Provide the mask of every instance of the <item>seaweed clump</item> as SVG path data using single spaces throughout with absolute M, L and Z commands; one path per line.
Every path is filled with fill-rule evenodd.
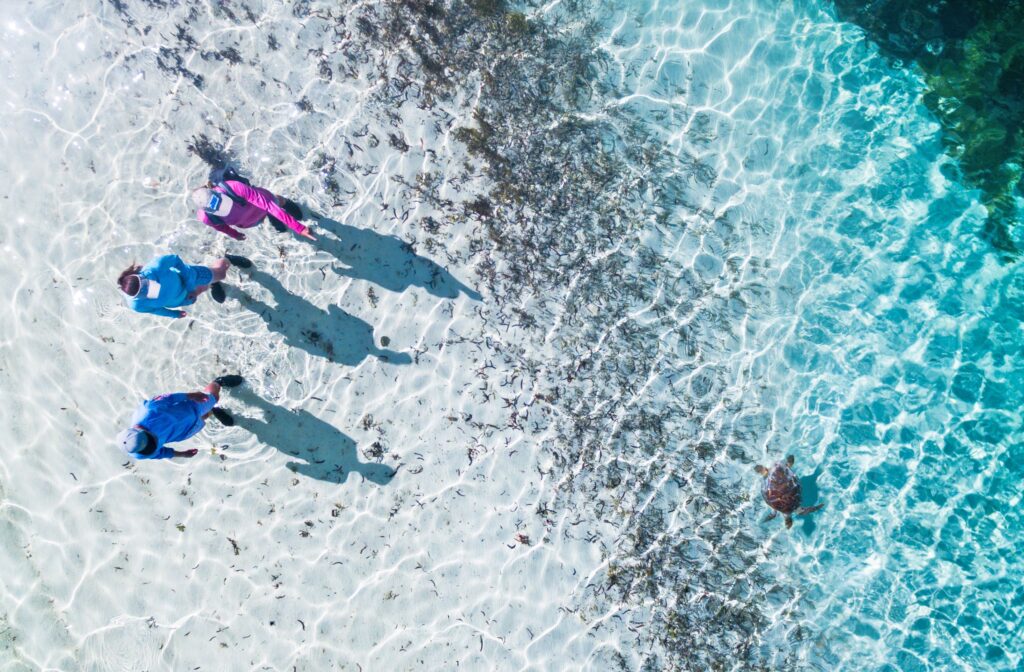
M 234 156 L 224 147 L 222 143 L 212 140 L 205 133 L 199 133 L 191 138 L 186 147 L 188 151 L 202 160 L 203 162 L 212 167 L 216 167 L 234 164 L 235 162 Z
M 888 56 L 916 63 L 922 69 L 927 87 L 923 102 L 942 124 L 943 140 L 949 154 L 958 161 L 965 180 L 980 190 L 988 213 L 983 235 L 994 247 L 1015 257 L 1020 250 L 1022 236 L 1017 232 L 1024 193 L 1021 170 L 1024 165 L 1024 3 L 1020 0 L 876 0 L 872 3 L 855 0 L 834 0 L 839 18 L 860 25 Z

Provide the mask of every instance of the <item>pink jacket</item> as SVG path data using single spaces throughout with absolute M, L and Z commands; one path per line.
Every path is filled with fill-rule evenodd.
M 306 227 L 285 211 L 278 205 L 277 198 L 273 193 L 265 189 L 248 185 L 240 181 L 229 180 L 224 183 L 232 190 L 235 195 L 243 199 L 245 203 L 234 202 L 229 213 L 222 219 L 224 223 L 215 223 L 203 209 L 197 210 L 197 218 L 204 223 L 221 232 L 237 240 L 243 236 L 234 228 L 250 228 L 256 226 L 268 215 L 272 216 L 300 235 L 306 231 Z M 213 190 L 225 193 L 218 185 Z

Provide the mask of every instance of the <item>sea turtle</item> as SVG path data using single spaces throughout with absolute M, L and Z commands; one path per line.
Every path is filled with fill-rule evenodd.
M 791 468 L 795 461 L 794 456 L 789 455 L 784 463 L 780 462 L 776 463 L 770 471 L 763 466 L 757 465 L 754 470 L 763 477 L 762 494 L 765 501 L 774 510 L 765 520 L 769 520 L 777 516 L 779 511 L 784 514 L 785 525 L 788 530 L 792 525 L 792 519 L 791 514 L 800 515 L 809 514 L 822 508 L 824 504 L 818 504 L 811 507 L 801 507 L 801 486 L 798 478 Z

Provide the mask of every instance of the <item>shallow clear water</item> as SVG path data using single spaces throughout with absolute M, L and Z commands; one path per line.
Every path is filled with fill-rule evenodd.
M 380 18 L 371 5 L 297 4 L 38 3 L 19 0 L 1 7 L 0 177 L 6 187 L 2 386 L 9 414 L 0 467 L 4 547 L 0 661 L 15 669 L 290 669 L 356 669 L 628 669 L 1020 669 L 1024 533 L 1021 518 L 1024 274 L 978 236 L 986 213 L 952 171 L 914 72 L 896 68 L 823 3 L 711 2 L 550 3 L 527 13 L 567 54 L 594 58 L 575 97 L 555 87 L 565 118 L 512 119 L 490 141 L 532 177 L 524 164 L 559 156 L 557 147 L 514 155 L 533 133 L 597 148 L 621 164 L 571 211 L 583 223 L 569 238 L 589 259 L 520 265 L 533 251 L 510 246 L 517 219 L 543 221 L 551 208 L 538 198 L 515 210 L 452 129 L 473 126 L 475 108 L 502 119 L 480 72 L 449 72 L 449 82 L 433 92 L 411 46 L 389 47 L 384 21 L 370 31 L 356 17 Z M 242 246 L 199 230 L 183 201 L 189 187 L 204 179 L 200 134 L 222 143 L 255 178 L 329 216 L 318 249 L 265 231 Z M 109 441 L 140 396 L 195 385 L 224 370 L 244 370 L 249 389 L 227 404 L 248 421 L 233 429 L 211 426 L 197 442 L 207 461 L 126 468 Z M 251 255 L 260 271 L 236 279 L 225 312 L 197 305 L 194 322 L 171 324 L 126 314 L 110 284 L 120 267 L 164 249 L 206 259 L 227 250 Z M 778 519 L 766 523 L 754 467 L 794 455 L 807 499 L 826 506 L 786 531 Z M 337 481 L 294 436 L 337 447 L 364 477 Z M 466 215 L 463 204 L 485 193 L 504 232 Z M 386 488 L 370 478 L 377 461 L 405 468 Z M 510 99 L 544 83 L 540 76 L 507 83 Z M 452 36 L 451 53 L 468 50 L 473 38 Z M 553 234 L 551 250 L 572 249 Z M 484 35 L 481 53 L 501 42 Z

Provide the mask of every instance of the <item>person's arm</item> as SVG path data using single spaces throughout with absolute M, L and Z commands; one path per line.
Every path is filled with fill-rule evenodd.
M 155 460 L 162 459 L 170 459 L 176 457 L 194 457 L 198 452 L 197 448 L 184 451 L 175 450 L 165 444 L 160 450 L 149 456 L 136 456 L 142 459 L 151 459 Z
M 267 190 L 233 181 L 229 185 L 236 195 L 244 199 L 249 203 L 263 210 L 283 223 L 299 235 L 315 240 L 308 228 L 293 217 L 278 205 L 273 194 Z
M 157 260 L 156 270 L 162 273 L 175 269 L 179 271 L 184 270 L 187 266 L 179 256 L 172 254 L 164 255 Z
M 186 311 L 174 310 L 163 307 L 148 305 L 142 302 L 137 302 L 131 307 L 138 312 L 148 313 L 171 318 L 180 318 L 186 315 Z
M 214 229 L 236 240 L 245 240 L 245 235 L 230 226 L 226 224 L 218 224 L 213 222 L 208 219 L 207 214 L 203 210 L 197 211 L 197 217 L 200 221 Z

